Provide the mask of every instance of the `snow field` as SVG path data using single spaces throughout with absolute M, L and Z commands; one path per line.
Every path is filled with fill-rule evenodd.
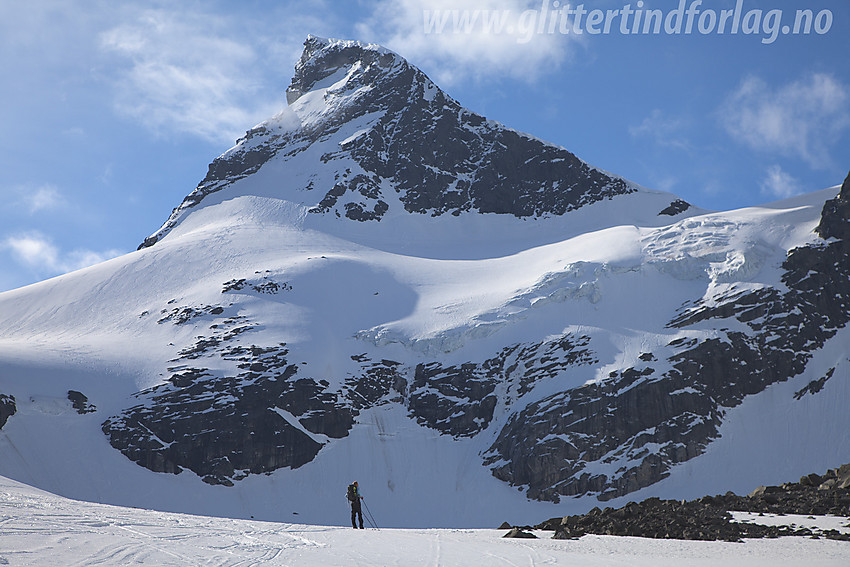
M 784 538 L 776 540 L 750 540 L 743 543 L 675 541 L 587 535 L 578 540 L 552 540 L 550 532 L 537 532 L 538 540 L 503 539 L 504 530 L 412 529 L 354 529 L 195 516 L 85 503 L 62 498 L 0 477 L 0 565 L 21 566 L 115 566 L 133 564 L 163 567 L 214 565 L 222 567 L 257 565 L 297 567 L 440 566 L 563 565 L 657 567 L 707 566 L 744 567 L 781 566 L 844 567 L 850 560 L 850 543 L 822 539 Z M 835 524 L 835 518 L 805 519 L 807 523 L 826 528 Z M 790 516 L 788 521 L 801 522 L 805 520 Z

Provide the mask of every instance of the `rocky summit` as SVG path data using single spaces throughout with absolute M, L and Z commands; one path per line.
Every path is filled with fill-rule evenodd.
M 644 188 L 584 162 L 568 151 L 465 109 L 404 58 L 378 45 L 308 37 L 280 113 L 255 127 L 209 166 L 208 174 L 137 251 L 111 261 L 0 296 L 0 474 L 76 498 L 198 513 L 313 523 L 346 522 L 340 490 L 357 478 L 388 526 L 490 525 L 499 513 L 539 518 L 555 510 L 582 513 L 604 502 L 613 509 L 654 495 L 665 508 L 697 495 L 753 488 L 846 462 L 850 360 L 850 178 L 839 186 L 759 207 L 723 212 L 704 211 L 669 193 Z

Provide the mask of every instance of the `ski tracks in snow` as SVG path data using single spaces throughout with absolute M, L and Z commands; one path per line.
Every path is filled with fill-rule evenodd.
M 215 565 L 234 567 L 262 565 L 285 565 L 279 561 L 284 551 L 292 552 L 300 548 L 313 548 L 326 546 L 294 530 L 289 525 L 180 515 L 70 501 L 49 495 L 40 496 L 11 494 L 0 489 L 0 565 L 36 565 L 59 564 L 71 567 L 136 564 L 166 566 Z
M 551 565 L 662 567 L 710 567 L 721 564 L 727 567 L 789 567 L 803 564 L 814 567 L 844 567 L 850 563 L 850 546 L 845 542 L 791 538 L 749 541 L 745 543 L 668 541 L 588 535 L 576 541 L 502 539 L 503 530 L 459 529 L 358 529 L 301 525 L 185 515 L 78 502 L 47 494 L 0 477 L 0 566 L 116 566 L 132 564 L 162 567 L 181 566 L 253 567 L 261 565 L 295 567 L 369 567 L 377 565 L 392 567 L 455 567 L 475 565 L 486 567 L 541 567 Z M 551 533 L 537 532 L 538 537 L 549 538 Z
M 441 563 L 440 562 L 441 559 L 442 545 L 440 533 L 435 533 L 432 543 L 431 552 L 431 559 L 432 557 L 431 567 L 439 567 Z

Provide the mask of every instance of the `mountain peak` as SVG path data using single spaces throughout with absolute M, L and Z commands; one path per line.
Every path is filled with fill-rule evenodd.
M 323 38 L 309 34 L 304 43 L 304 49 L 300 58 L 296 65 L 292 82 L 286 91 L 287 103 L 291 104 L 305 93 L 313 90 L 316 84 L 333 75 L 341 69 L 346 69 L 358 63 L 367 68 L 370 64 L 378 63 L 389 65 L 398 60 L 404 61 L 401 57 L 379 45 L 355 41 Z
M 435 85 L 423 72 L 395 53 L 376 44 L 308 36 L 286 95 L 288 106 L 280 115 L 250 130 L 232 149 L 213 161 L 204 180 L 187 196 L 161 229 L 141 245 L 150 246 L 166 235 L 201 204 L 213 205 L 224 200 L 250 195 L 283 200 L 302 208 L 315 219 L 326 218 L 333 230 L 351 223 L 372 225 L 391 217 L 407 227 L 417 217 L 501 215 L 520 219 L 558 217 L 589 205 L 638 191 L 637 186 L 586 163 L 566 149 L 512 129 L 466 109 Z M 678 202 L 673 195 L 656 195 L 645 208 L 655 214 Z M 668 213 L 677 216 L 690 207 L 683 202 Z M 635 218 L 631 224 L 653 221 Z M 373 229 L 354 227 L 357 233 Z

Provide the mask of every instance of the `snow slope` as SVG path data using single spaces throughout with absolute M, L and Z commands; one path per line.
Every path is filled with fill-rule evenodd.
M 273 223 L 274 214 L 255 224 L 245 220 L 244 202 L 218 204 L 221 222 L 206 222 L 125 257 L 0 296 L 0 390 L 18 399 L 18 411 L 0 432 L 0 473 L 73 498 L 195 513 L 343 525 L 346 521 L 343 487 L 358 477 L 387 526 L 489 526 L 507 519 L 529 522 L 594 506 L 595 499 L 583 498 L 556 505 L 532 501 L 491 476 L 479 459 L 510 410 L 498 407 L 492 426 L 478 437 L 456 439 L 420 425 L 399 405 L 378 406 L 362 413 L 349 436 L 329 443 L 307 467 L 245 478 L 233 487 L 205 485 L 191 473 L 176 476 L 144 470 L 110 447 L 100 430 L 104 417 L 120 411 L 134 392 L 163 382 L 172 358 L 201 332 L 208 332 L 215 318 L 205 315 L 180 325 L 156 322 L 175 305 L 203 306 L 227 298 L 228 312 L 244 315 L 258 326 L 247 333 L 254 344 L 286 342 L 299 356 L 303 370 L 331 380 L 357 371 L 349 353 L 377 351 L 382 355 L 423 361 L 437 352 L 448 361 L 478 360 L 497 345 L 519 340 L 531 330 L 542 336 L 573 326 L 609 345 L 591 375 L 583 368 L 568 370 L 525 395 L 530 400 L 604 376 L 621 360 L 678 335 L 676 330 L 663 330 L 664 317 L 713 277 L 741 267 L 742 261 L 731 253 L 736 242 L 759 237 L 758 244 L 744 250 L 744 264 L 762 265 L 749 279 L 767 278 L 785 251 L 806 238 L 830 189 L 783 205 L 693 218 L 661 229 L 613 228 L 508 256 L 471 261 L 441 260 L 403 256 L 360 246 L 316 232 Z M 831 342 L 833 352 L 797 379 L 771 388 L 730 413 L 720 439 L 666 480 L 635 495 L 697 496 L 707 491 L 748 490 L 772 480 L 779 482 L 841 464 L 850 452 L 845 435 L 850 418 L 833 406 L 848 396 L 846 381 L 828 381 L 824 393 L 797 404 L 791 394 L 847 352 L 845 331 Z M 221 294 L 222 283 L 259 272 L 292 284 L 285 301 L 262 294 Z M 86 393 L 98 411 L 78 416 L 65 395 L 70 388 Z M 712 229 L 716 246 L 664 249 L 672 241 L 705 242 L 697 231 Z M 252 214 L 265 214 L 267 201 L 251 198 Z M 829 452 L 811 442 L 812 436 L 829 439 Z M 789 435 L 769 435 L 781 426 Z M 215 358 L 224 371 L 231 362 Z M 716 259 L 729 256 L 729 269 Z M 736 227 L 721 234 L 717 225 Z
M 134 564 L 162 566 L 209 565 L 229 566 L 254 565 L 318 566 L 427 565 L 451 566 L 540 565 L 644 566 L 723 565 L 738 567 L 809 565 L 813 567 L 844 566 L 850 559 L 850 547 L 845 542 L 823 539 L 783 538 L 776 540 L 749 540 L 743 543 L 676 541 L 587 535 L 578 540 L 552 540 L 549 532 L 537 532 L 541 540 L 502 539 L 503 530 L 435 529 L 369 529 L 365 530 L 192 516 L 77 502 L 58 497 L 0 477 L 0 565 L 23 566 L 64 565 L 121 565 Z M 831 518 L 790 518 L 786 520 L 827 529 L 843 523 Z

